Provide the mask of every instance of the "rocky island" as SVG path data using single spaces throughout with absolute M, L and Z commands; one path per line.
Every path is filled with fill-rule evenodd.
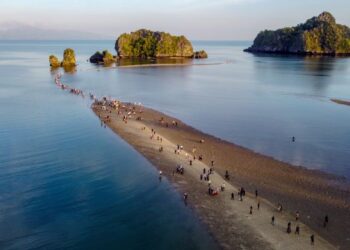
M 108 50 L 104 50 L 102 53 L 99 51 L 98 51 L 93 55 L 90 57 L 89 61 L 92 63 L 99 64 L 103 64 L 107 65 L 112 63 L 115 62 L 116 62 L 116 57 L 111 54 Z
M 115 44 L 115 48 L 119 58 L 162 58 L 167 57 L 190 58 L 194 58 L 195 56 L 191 42 L 184 36 L 175 36 L 168 33 L 148 30 L 144 29 L 141 29 L 134 32 L 129 33 L 125 33 L 119 36 Z M 198 53 L 197 58 L 204 53 Z
M 304 23 L 296 26 L 279 29 L 275 31 L 268 30 L 262 31 L 256 37 L 252 46 L 245 50 L 247 52 L 260 53 L 300 54 L 301 55 L 327 55 L 332 56 L 343 55 L 350 56 L 350 28 L 344 25 L 338 24 L 330 12 L 323 12 L 317 17 L 310 18 Z
M 64 50 L 63 56 L 63 60 L 61 63 L 59 60 L 56 56 L 52 55 L 49 56 L 49 61 L 50 65 L 52 68 L 63 67 L 67 68 L 76 66 L 76 61 L 74 49 L 68 48 Z

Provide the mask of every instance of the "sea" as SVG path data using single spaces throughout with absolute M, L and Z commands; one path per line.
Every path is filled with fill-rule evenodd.
M 279 55 L 253 54 L 242 52 L 252 43 L 248 41 L 193 41 L 195 50 L 206 50 L 210 58 L 184 62 L 192 66 L 180 66 L 184 61 L 148 61 L 155 67 L 126 67 L 93 65 L 88 62 L 89 57 L 97 51 L 108 50 L 114 53 L 114 41 L 0 41 L 0 249 L 216 249 L 216 243 L 195 213 L 183 203 L 182 196 L 166 179 L 159 183 L 157 169 L 123 140 L 107 128 L 101 127 L 99 120 L 90 109 L 91 101 L 60 90 L 54 83 L 55 74 L 61 73 L 63 83 L 100 97 L 104 96 L 142 104 L 183 120 L 187 124 L 218 137 L 255 151 L 295 165 L 326 172 L 350 179 L 350 106 L 333 103 L 332 98 L 350 100 L 350 58 L 286 56 Z M 75 71 L 51 70 L 48 61 L 49 55 L 54 54 L 61 58 L 65 48 L 74 48 L 78 64 Z M 156 67 L 157 63 L 176 63 L 179 65 L 164 67 Z M 135 65 L 141 62 L 129 61 L 121 65 Z

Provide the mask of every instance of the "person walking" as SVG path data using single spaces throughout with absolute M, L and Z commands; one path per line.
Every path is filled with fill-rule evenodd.
M 162 179 L 162 171 L 159 171 L 159 181 L 163 180 Z
M 232 191 L 231 196 L 231 200 L 234 200 L 234 193 Z
M 299 225 L 297 225 L 295 230 L 295 234 L 300 235 L 300 229 Z
M 274 225 L 275 225 L 275 217 L 273 215 L 271 219 L 271 224 Z
M 329 221 L 328 216 L 327 214 L 324 219 L 324 225 L 323 223 L 324 228 L 326 228 L 328 224 Z
M 290 234 L 291 232 L 291 222 L 288 222 L 287 229 L 287 233 Z
M 188 194 L 185 192 L 183 196 L 184 202 L 186 203 L 188 198 Z
M 231 179 L 230 178 L 228 171 L 226 169 L 225 175 L 225 179 L 227 180 Z
M 251 205 L 250 208 L 250 212 L 249 212 L 252 216 L 253 211 L 253 207 Z
M 314 245 L 314 241 L 315 241 L 313 233 L 310 237 L 311 245 Z

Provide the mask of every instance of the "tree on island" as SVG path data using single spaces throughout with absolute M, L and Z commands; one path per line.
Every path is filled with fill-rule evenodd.
M 129 33 L 125 33 L 119 36 L 115 44 L 115 48 L 119 57 L 124 58 L 150 58 L 173 57 L 179 57 L 194 58 L 194 53 L 193 48 L 191 42 L 184 36 L 174 36 L 168 33 L 162 32 L 153 31 L 144 29 L 141 29 L 134 32 Z
M 330 12 L 323 12 L 317 17 L 310 18 L 304 23 L 296 26 L 279 29 L 275 31 L 268 30 L 262 31 L 256 37 L 252 46 L 244 51 L 251 52 L 280 53 L 299 54 L 331 55 L 350 55 L 350 28 L 344 25 L 337 24 L 335 19 Z
M 51 67 L 55 68 L 59 67 L 63 67 L 67 68 L 76 66 L 76 61 L 74 49 L 68 48 L 64 50 L 63 56 L 63 60 L 61 63 L 56 56 L 52 55 L 49 56 L 49 62 Z

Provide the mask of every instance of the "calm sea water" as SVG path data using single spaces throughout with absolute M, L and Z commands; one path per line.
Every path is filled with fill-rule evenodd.
M 52 73 L 47 66 L 47 55 L 52 52 L 61 52 L 63 47 L 72 46 L 68 43 L 33 43 L 0 43 L 0 199 L 0 249 L 215 249 L 214 242 L 192 211 L 183 204 L 182 198 L 165 179 L 159 183 L 157 170 L 127 144 L 109 130 L 100 127 L 100 122 L 90 109 L 88 101 L 60 91 L 53 83 Z M 74 47 L 85 49 L 86 53 L 93 51 L 100 45 L 74 43 Z M 80 77 L 89 77 L 79 70 L 75 75 L 66 76 L 77 82 Z M 79 58 L 84 55 L 78 50 Z
M 330 98 L 350 99 L 350 58 L 314 58 L 253 55 L 241 51 L 250 44 L 243 42 L 194 42 L 196 49 L 206 49 L 211 58 L 195 63 L 221 63 L 217 65 L 184 67 L 140 68 L 106 68 L 89 64 L 86 60 L 97 50 L 108 49 L 113 52 L 113 41 L 53 41 L 49 42 L 0 42 L 0 189 L 0 248 L 11 249 L 57 248 L 96 249 L 212 249 L 214 245 L 210 237 L 168 182 L 158 182 L 156 169 L 111 131 L 101 128 L 98 120 L 89 108 L 90 102 L 61 91 L 53 83 L 53 75 L 48 66 L 48 54 L 61 55 L 66 46 L 75 49 L 79 64 L 76 72 L 63 74 L 63 82 L 86 91 L 134 102 L 139 102 L 179 118 L 191 125 L 204 131 L 275 158 L 312 169 L 318 169 L 350 178 L 350 107 L 331 103 Z M 291 136 L 296 136 L 296 143 L 291 142 Z

